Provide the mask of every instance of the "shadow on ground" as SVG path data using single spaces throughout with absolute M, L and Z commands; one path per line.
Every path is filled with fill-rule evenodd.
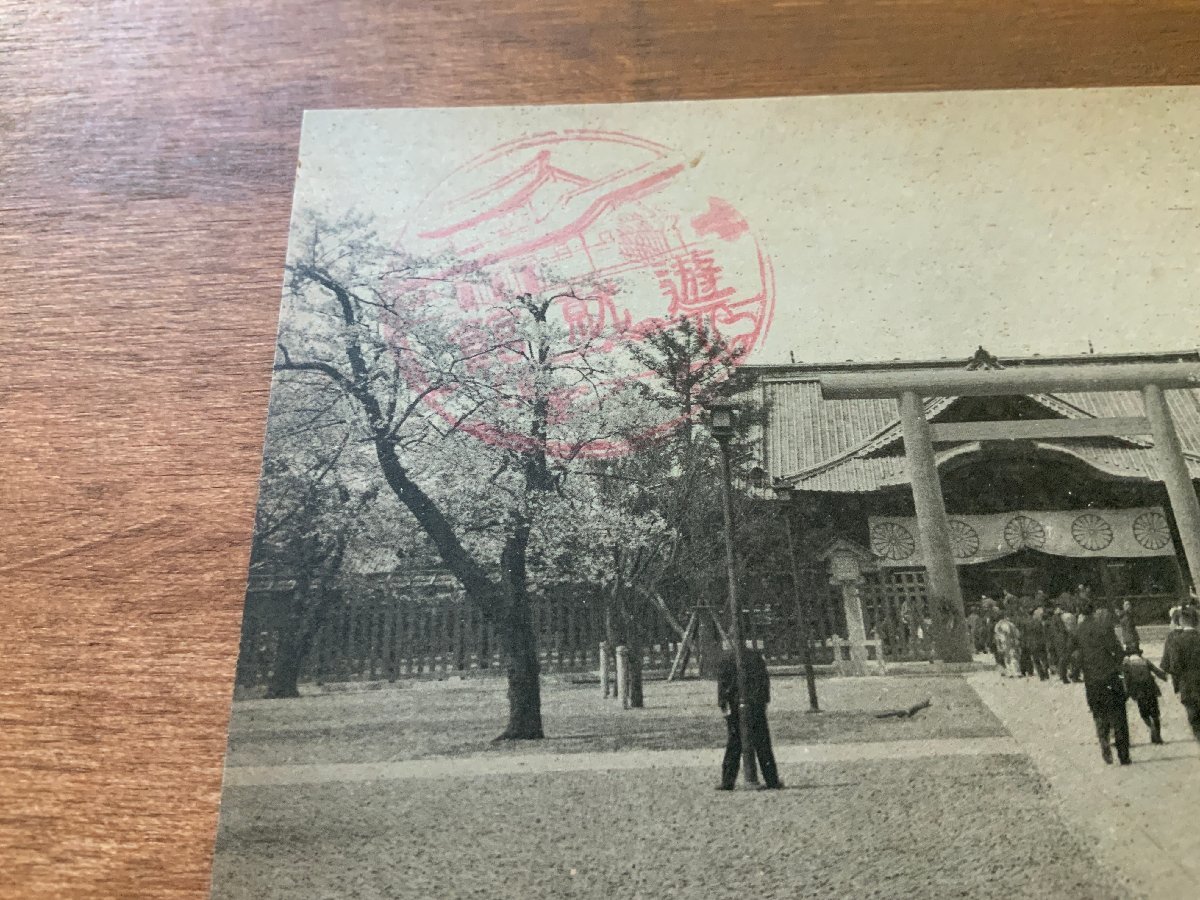
M 507 703 L 503 681 L 408 683 L 378 691 L 333 693 L 286 700 L 236 702 L 231 724 L 229 766 L 356 762 L 379 762 L 486 753 L 563 753 L 632 750 L 691 750 L 724 745 L 725 725 L 715 701 L 715 687 L 709 682 L 653 683 L 647 686 L 646 709 L 624 710 L 617 701 L 603 698 L 597 686 L 548 683 L 542 690 L 546 740 L 491 743 L 503 727 Z M 822 713 L 810 714 L 803 679 L 776 678 L 769 715 L 775 743 L 862 742 L 1003 736 L 1004 728 L 959 676 L 915 677 L 842 678 L 820 682 Z M 878 719 L 876 712 L 910 706 L 928 697 L 933 705 L 911 719 Z

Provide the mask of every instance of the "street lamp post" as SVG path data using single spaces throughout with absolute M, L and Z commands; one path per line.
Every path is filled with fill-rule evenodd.
M 739 599 L 736 567 L 729 444 L 734 435 L 734 410 L 730 404 L 716 403 L 709 406 L 711 432 L 720 447 L 721 473 L 721 486 L 726 552 L 730 622 L 730 639 L 735 662 L 738 692 L 737 714 L 742 753 L 743 778 L 747 784 L 756 784 L 758 780 L 753 750 L 749 738 L 746 704 L 746 676 L 743 655 L 744 646 L 741 631 L 741 607 Z
M 778 480 L 772 485 L 776 496 L 782 502 L 781 511 L 786 537 L 791 570 L 795 606 L 797 614 L 799 635 L 802 651 L 802 662 L 804 669 L 811 712 L 820 712 L 814 670 L 812 662 L 807 603 L 802 599 L 797 558 L 795 548 L 791 511 L 792 507 L 793 485 Z

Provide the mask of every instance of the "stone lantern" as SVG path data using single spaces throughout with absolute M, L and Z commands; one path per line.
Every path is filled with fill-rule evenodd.
M 818 556 L 826 562 L 831 584 L 840 587 L 847 626 L 849 658 L 848 662 L 842 659 L 838 640 L 834 640 L 834 661 L 837 668 L 847 670 L 849 674 L 862 675 L 867 674 L 869 662 L 861 593 L 866 574 L 878 570 L 877 560 L 869 550 L 848 539 L 838 537 L 828 544 Z M 877 659 L 876 665 L 882 668 L 881 648 L 876 644 Z

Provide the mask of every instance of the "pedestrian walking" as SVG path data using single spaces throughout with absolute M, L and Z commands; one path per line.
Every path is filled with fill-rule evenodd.
M 1189 724 L 1196 739 L 1200 742 L 1200 635 L 1197 631 L 1198 617 L 1194 607 L 1188 606 L 1179 611 L 1180 627 L 1174 632 L 1164 652 L 1161 668 L 1171 676 L 1175 689 L 1186 712 Z
M 999 617 L 994 630 L 995 637 L 996 655 L 1002 677 L 1021 678 L 1020 667 L 1020 632 L 1010 617 L 1007 605 L 1001 605 L 999 612 Z
M 718 680 L 718 703 L 725 717 L 727 728 L 727 739 L 719 789 L 733 791 L 743 750 L 738 708 L 745 708 L 747 739 L 757 759 L 766 789 L 780 789 L 783 785 L 778 776 L 767 719 L 767 706 L 770 701 L 770 680 L 765 661 L 760 651 L 754 650 L 743 653 L 745 698 L 739 696 L 736 660 L 732 652 L 726 653 L 720 664 Z
M 1122 666 L 1124 683 L 1127 694 L 1137 705 L 1140 716 L 1150 731 L 1150 739 L 1153 744 L 1162 744 L 1159 699 L 1161 691 L 1155 679 L 1166 681 L 1167 677 L 1163 670 L 1143 657 L 1140 647 L 1136 645 L 1126 648 L 1126 656 Z
M 1105 618 L 1094 615 L 1090 605 L 1083 606 L 1084 620 L 1078 627 L 1072 643 L 1077 656 L 1085 686 L 1086 699 L 1094 720 L 1104 762 L 1111 764 L 1114 743 L 1121 766 L 1130 764 L 1128 721 L 1126 711 L 1126 696 L 1120 675 L 1124 653 L 1109 622 Z

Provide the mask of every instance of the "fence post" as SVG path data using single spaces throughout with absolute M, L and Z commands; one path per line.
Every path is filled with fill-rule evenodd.
M 629 681 L 628 648 L 622 645 L 617 647 L 615 651 L 616 659 L 616 670 L 617 696 L 622 702 L 624 709 L 629 707 Z
M 606 640 L 599 643 L 599 669 L 602 688 L 604 698 L 610 698 L 610 678 L 611 676 L 609 664 L 609 646 Z

